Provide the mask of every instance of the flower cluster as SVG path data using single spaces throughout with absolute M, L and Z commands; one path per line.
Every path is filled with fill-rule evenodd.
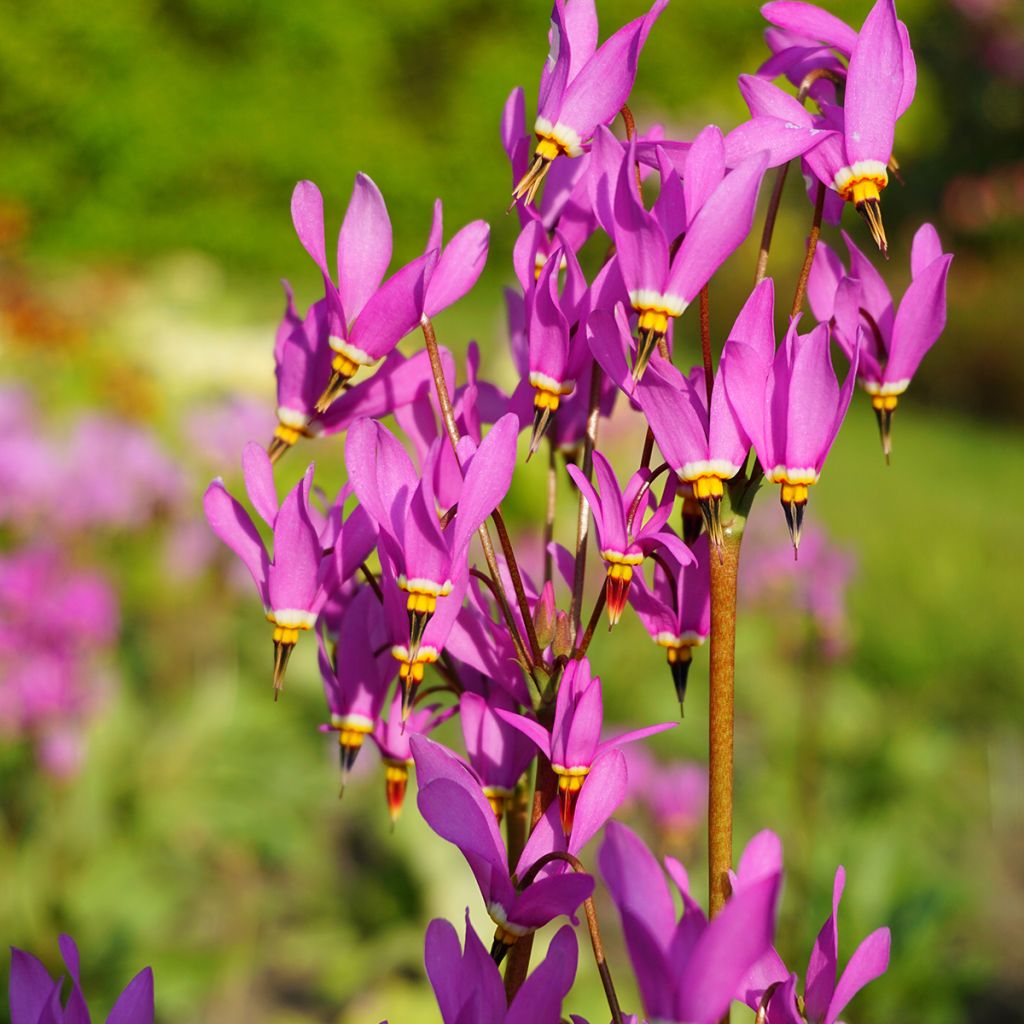
M 910 258 L 913 280 L 897 310 L 870 259 L 847 237 L 848 263 L 817 239 L 823 219 L 836 223 L 846 202 L 862 215 L 880 252 L 889 257 L 880 196 L 894 173 L 894 127 L 913 99 L 916 73 L 908 32 L 890 0 L 877 0 L 858 30 L 808 3 L 769 2 L 768 61 L 738 83 L 752 117 L 729 131 L 709 124 L 691 139 L 670 139 L 658 125 L 638 132 L 627 101 L 664 0 L 601 42 L 594 0 L 555 0 L 532 130 L 527 130 L 525 93 L 514 89 L 500 120 L 520 229 L 511 259 L 517 286 L 506 292 L 509 344 L 519 381 L 510 392 L 482 379 L 475 345 L 464 363 L 437 342 L 432 319 L 475 286 L 489 253 L 488 227 L 473 221 L 444 243 L 440 200 L 421 255 L 390 273 L 392 226 L 382 194 L 367 175 L 358 176 L 329 262 L 321 193 L 311 181 L 297 184 L 290 209 L 298 239 L 317 267 L 323 295 L 303 312 L 289 288 L 276 338 L 277 426 L 266 450 L 250 443 L 241 454 L 250 514 L 219 478 L 205 492 L 205 517 L 250 573 L 272 632 L 275 697 L 301 635 L 315 633 L 330 721 L 322 727 L 338 736 L 343 783 L 368 737 L 380 750 L 389 812 L 397 819 L 415 766 L 418 809 L 432 829 L 462 852 L 495 928 L 489 959 L 468 923 L 463 945 L 451 925 L 434 923 L 427 934 L 427 970 L 445 1021 L 558 1020 L 575 971 L 575 941 L 564 928 L 525 985 L 532 932 L 583 907 L 594 934 L 593 877 L 579 858 L 628 794 L 624 744 L 677 725 L 661 722 L 603 741 L 603 689 L 587 652 L 605 608 L 612 628 L 630 608 L 666 656 L 681 709 L 694 652 L 722 616 L 723 571 L 734 573 L 742 529 L 759 486 L 776 484 L 795 553 L 811 488 L 817 484 L 859 381 L 872 398 L 888 456 L 892 410 L 944 323 L 948 256 L 930 224 L 916 233 Z M 773 835 L 754 837 L 724 903 L 728 863 L 720 864 L 710 921 L 693 899 L 681 864 L 665 864 L 685 907 L 680 920 L 658 864 L 635 835 L 612 823 L 597 858 L 622 920 L 647 1020 L 711 1022 L 742 998 L 765 1019 L 833 1021 L 855 990 L 886 967 L 888 934 L 869 937 L 837 983 L 834 913 L 812 957 L 804 993 L 771 948 L 782 861 Z M 778 193 L 794 159 L 809 180 L 814 221 L 794 302 L 777 330 L 779 283 L 765 273 L 777 202 L 770 204 L 755 284 L 712 353 L 708 283 L 752 231 L 762 179 L 774 167 Z M 521 454 L 525 461 L 546 444 L 550 467 L 543 571 L 519 561 L 501 510 Z M 276 465 L 301 439 L 343 434 L 346 482 L 333 497 L 318 489 L 312 464 L 282 498 L 275 482 Z M 623 474 L 600 426 L 628 406 L 644 423 L 639 459 Z M 578 503 L 573 551 L 555 541 L 558 488 Z M 603 576 L 589 618 L 584 612 L 591 511 Z M 676 325 L 699 302 L 701 351 L 687 351 Z M 464 756 L 426 735 L 455 715 L 461 724 Z M 397 347 L 418 326 L 425 342 L 420 352 Z M 508 957 L 506 1004 L 496 966 Z M 613 1018 L 622 1019 L 610 981 L 605 979 Z M 525 782 L 536 765 L 532 808 Z M 570 596 L 559 602 L 556 569 Z M 626 138 L 611 130 L 621 112 Z

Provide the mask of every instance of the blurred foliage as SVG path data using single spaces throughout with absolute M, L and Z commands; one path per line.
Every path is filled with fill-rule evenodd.
M 1019 572 L 1013 555 L 1024 473 L 1022 436 L 926 405 L 1020 420 L 1024 359 L 1016 342 L 1023 262 L 1020 139 L 1024 110 L 1015 64 L 994 60 L 992 47 L 1021 29 L 1013 4 L 907 0 L 899 6 L 918 47 L 920 94 L 898 137 L 908 187 L 893 186 L 885 212 L 897 244 L 889 277 L 903 287 L 912 227 L 935 218 L 955 259 L 948 329 L 895 418 L 895 465 L 884 468 L 864 396 L 860 394 L 809 510 L 862 558 L 852 591 L 854 655 L 832 668 L 797 658 L 778 619 L 756 612 L 740 626 L 737 846 L 763 826 L 783 835 L 789 868 L 780 949 L 800 969 L 828 909 L 833 865 L 844 862 L 849 877 L 840 926 L 842 952 L 882 922 L 894 927 L 893 969 L 854 1003 L 849 1021 L 1005 1022 L 1019 1018 L 1024 992 L 1024 784 Z M 292 235 L 287 200 L 296 178 L 318 180 L 337 223 L 357 168 L 370 172 L 388 197 L 400 259 L 423 247 L 433 196 L 442 193 L 450 228 L 480 215 L 494 224 L 492 259 L 479 291 L 438 323 L 443 341 L 480 337 L 488 369 L 507 368 L 497 286 L 506 282 L 516 220 L 502 215 L 510 179 L 496 129 L 503 99 L 520 82 L 532 102 L 549 5 L 542 0 L 500 6 L 481 0 L 277 3 L 234 0 L 42 0 L 0 10 L 0 285 L 5 373 L 28 380 L 60 419 L 71 407 L 96 406 L 159 425 L 187 460 L 177 427 L 199 395 L 240 387 L 270 395 L 270 319 L 279 311 L 278 276 L 292 276 L 306 301 L 315 298 L 316 274 Z M 84 773 L 60 786 L 37 774 L 21 748 L 0 748 L 0 919 L 3 939 L 54 961 L 59 928 L 80 939 L 85 986 L 99 1014 L 142 963 L 154 964 L 162 1021 L 434 1020 L 421 969 L 423 923 L 439 913 L 456 920 L 479 901 L 461 858 L 427 833 L 411 806 L 390 836 L 373 753 L 340 806 L 332 745 L 315 731 L 324 714 L 310 644 L 298 650 L 283 701 L 270 701 L 269 638 L 255 599 L 225 586 L 226 557 L 197 581 L 175 576 L 158 526 L 143 539 L 95 538 L 94 552 L 113 572 L 122 596 L 121 695 L 93 730 Z M 733 78 L 763 59 L 755 4 L 684 5 L 676 0 L 645 50 L 635 100 L 637 115 L 688 134 L 710 119 L 729 126 L 745 114 Z M 628 615 L 614 635 L 594 639 L 611 717 L 634 723 L 675 714 L 664 657 Z M 698 653 L 684 727 L 651 743 L 661 756 L 705 757 L 705 652 Z M 771 264 L 788 294 L 810 213 L 791 180 Z M 753 262 L 745 251 L 713 292 L 713 325 L 731 321 Z M 544 470 L 535 459 L 509 507 L 520 527 L 535 523 Z M 338 441 L 300 447 L 280 473 L 290 484 L 310 456 L 336 477 L 341 451 Z M 584 955 L 582 992 L 571 1008 L 602 1020 L 600 988 Z M 612 909 L 600 904 L 613 965 L 625 964 Z M 633 0 L 601 0 L 605 27 L 637 13 Z M 754 508 L 783 537 L 782 513 L 766 492 Z M 680 853 L 701 890 L 701 843 L 693 838 Z M 857 23 L 867 4 L 844 0 L 831 8 Z

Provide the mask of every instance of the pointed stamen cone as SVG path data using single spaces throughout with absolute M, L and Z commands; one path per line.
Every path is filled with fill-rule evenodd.
M 315 405 L 315 410 L 319 413 L 325 412 L 346 387 L 349 378 L 336 370 L 332 370 L 328 383 Z
M 887 241 L 881 211 L 880 201 L 876 199 L 867 199 L 856 205 L 857 210 L 867 223 L 873 239 L 885 259 L 889 259 Z
M 552 421 L 553 411 L 549 408 L 539 408 L 535 408 L 531 438 L 526 460 L 528 462 L 538 449 Z
M 639 333 L 636 360 L 632 369 L 631 375 L 634 387 L 640 382 L 652 356 L 660 336 L 656 330 L 644 330 Z
M 385 787 L 387 804 L 392 827 L 396 824 L 401 812 L 407 789 L 409 773 L 408 766 L 401 762 L 390 760 L 385 760 Z
M 876 396 L 872 402 L 879 429 L 881 442 L 886 464 L 890 466 L 892 448 L 891 441 L 892 421 L 896 405 L 896 396 Z
M 292 445 L 282 438 L 275 435 L 272 439 L 267 448 L 267 453 L 270 460 L 271 464 L 275 464 Z
M 782 503 L 794 550 L 794 560 L 798 560 L 798 553 L 801 536 L 803 518 L 806 500 L 802 501 L 783 501 Z
M 724 535 L 721 520 L 721 512 L 722 496 L 713 495 L 709 497 L 699 499 L 698 503 L 704 526 L 710 541 L 716 549 L 721 564 L 723 559 Z
M 343 797 L 345 790 L 348 776 L 354 766 L 362 745 L 352 745 L 339 742 L 339 760 L 341 771 L 341 781 L 339 793 L 339 800 Z
M 408 614 L 409 618 L 409 630 L 408 661 L 410 665 L 415 662 L 421 644 L 425 629 L 434 612 L 409 610 Z
M 681 519 L 683 542 L 692 547 L 699 537 L 704 526 L 704 518 L 698 502 L 693 498 L 687 497 L 683 499 Z
M 575 816 L 575 812 L 582 786 L 583 779 L 578 777 L 562 778 L 560 782 L 567 781 L 571 784 L 567 786 L 560 785 L 558 792 L 560 811 L 560 818 L 564 835 L 568 838 L 571 833 Z
M 620 620 L 626 606 L 631 582 L 631 576 L 614 575 L 610 571 L 606 579 L 606 606 L 608 614 L 609 629 L 614 628 Z
M 500 967 L 506 955 L 512 947 L 512 944 L 506 942 L 502 936 L 505 934 L 500 928 L 496 933 L 492 942 L 490 951 L 490 955 L 496 965 Z
M 684 706 L 689 673 L 692 662 L 691 652 L 688 646 L 668 649 L 668 661 L 676 694 L 680 709 L 680 718 L 685 718 L 685 710 Z
M 282 688 L 288 663 L 295 645 L 293 642 L 274 641 L 274 664 L 273 675 L 274 697 L 276 701 Z
M 419 685 L 419 681 L 410 676 L 400 677 L 399 682 L 401 697 L 403 732 L 404 734 L 404 726 L 414 705 L 416 695 Z
M 537 154 L 532 164 L 517 184 L 512 193 L 512 202 L 508 208 L 509 212 L 518 200 L 524 198 L 526 206 L 531 204 L 551 165 L 551 160 Z

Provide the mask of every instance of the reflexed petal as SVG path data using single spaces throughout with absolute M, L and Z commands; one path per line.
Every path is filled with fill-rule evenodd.
M 777 0 L 761 6 L 761 14 L 771 23 L 810 39 L 822 42 L 834 47 L 847 54 L 851 53 L 857 41 L 857 32 L 837 17 L 817 6 L 797 0 Z
M 862 160 L 876 160 L 887 164 L 892 153 L 894 129 L 903 89 L 903 45 L 898 27 L 893 0 L 876 0 L 861 29 L 851 55 L 845 90 L 845 146 L 848 163 L 853 164 Z
M 738 80 L 739 89 L 751 113 L 754 118 L 769 117 L 791 122 L 794 127 L 811 128 L 815 122 L 809 111 L 791 94 L 784 91 L 761 75 L 741 74 Z
M 155 1014 L 153 973 L 151 967 L 146 967 L 136 975 L 119 996 L 107 1019 L 107 1024 L 152 1024 Z
M 417 803 L 421 813 L 433 831 L 446 840 L 457 846 L 464 855 L 471 854 L 488 863 L 497 871 L 507 872 L 505 849 L 493 811 L 482 792 L 467 773 L 465 784 L 448 778 L 439 778 L 418 789 Z
M 495 713 L 501 718 L 535 743 L 538 748 L 550 759 L 551 755 L 551 737 L 549 732 L 539 723 L 522 715 L 498 708 Z
M 273 467 L 264 448 L 255 442 L 249 442 L 244 449 L 242 460 L 244 481 L 247 493 L 252 504 L 265 523 L 272 528 L 278 511 L 278 502 Z
M 911 254 L 911 271 L 913 279 L 917 277 L 933 262 L 943 255 L 941 240 L 935 227 L 930 223 L 925 223 L 918 229 L 913 238 Z
M 820 930 L 811 953 L 806 973 L 805 994 L 807 1016 L 810 1021 L 819 1021 L 824 1017 L 836 987 L 838 956 L 838 911 L 845 883 L 845 871 L 840 865 L 835 872 L 832 902 L 832 913 Z
M 807 297 L 815 319 L 822 323 L 829 321 L 833 315 L 835 304 L 836 291 L 845 274 L 845 270 L 839 257 L 826 243 L 818 241 L 807 285 Z
M 267 581 L 269 562 L 263 543 L 247 512 L 226 490 L 222 482 L 218 479 L 211 483 L 204 496 L 203 503 L 205 516 L 213 532 L 241 559 L 252 576 L 265 606 L 269 604 Z
M 902 299 L 894 321 L 888 361 L 884 369 L 884 376 L 887 381 L 900 381 L 912 378 L 924 356 L 942 333 L 946 322 L 946 282 L 953 255 L 947 255 L 932 263 L 912 281 Z
M 883 927 L 872 933 L 860 944 L 847 964 L 838 983 L 822 1024 L 833 1024 L 851 999 L 868 983 L 885 973 L 888 967 L 891 941 L 889 929 Z
M 443 250 L 427 286 L 424 312 L 431 317 L 455 303 L 470 291 L 476 283 L 487 260 L 490 228 L 486 222 L 479 220 L 470 223 L 460 230 Z
M 435 918 L 428 925 L 425 936 L 424 965 L 442 1017 L 443 1024 L 456 1024 L 465 998 L 465 993 L 472 990 L 462 976 L 462 952 L 456 930 L 449 921 Z M 467 919 L 467 931 L 470 926 Z
M 276 519 L 274 533 L 274 559 L 268 572 L 268 592 L 272 609 L 294 609 L 311 610 L 316 587 L 321 554 L 317 531 L 311 520 L 304 492 L 305 478 L 286 496 Z
M 338 288 L 347 321 L 350 325 L 359 315 L 370 298 L 380 285 L 391 259 L 392 251 L 392 229 L 384 200 L 376 184 L 366 174 L 358 173 L 353 190 L 339 234 L 337 254 L 338 270 Z
M 519 424 L 515 415 L 507 414 L 496 423 L 485 437 L 467 469 L 454 527 L 455 533 L 451 549 L 453 554 L 465 550 L 474 534 L 505 496 L 510 485 L 515 463 Z
M 570 916 L 593 893 L 594 880 L 590 875 L 570 872 L 538 879 L 526 887 L 510 912 L 509 920 L 528 928 L 539 928 L 561 915 Z
M 657 219 L 644 208 L 637 191 L 634 167 L 635 148 L 630 145 L 622 162 L 617 181 L 614 200 L 614 237 L 619 264 L 627 289 L 631 292 L 642 290 L 663 291 L 667 276 L 669 263 L 668 241 Z
M 602 828 L 626 797 L 628 776 L 625 758 L 620 750 L 612 749 L 598 756 L 593 763 L 582 787 L 574 813 L 572 829 L 567 850 L 577 856 L 598 831 Z
M 326 278 L 330 278 L 326 260 L 323 205 L 322 196 L 317 186 L 311 181 L 300 181 L 293 191 L 291 203 L 292 220 L 300 241 Z
M 598 864 L 603 878 L 620 913 L 632 913 L 646 922 L 651 930 L 666 946 L 675 926 L 675 908 L 669 888 L 657 860 L 646 845 L 635 832 L 619 822 L 611 822 L 607 827 L 598 855 Z
M 9 991 L 9 1001 L 11 1024 L 36 1024 L 44 1007 L 52 996 L 55 983 L 42 963 L 36 957 L 12 946 L 11 953 Z
M 556 1024 L 561 1018 L 561 1006 L 575 979 L 578 955 L 576 938 L 571 927 L 565 926 L 556 933 L 549 946 L 544 960 L 525 981 L 513 1000 L 504 1019 L 505 1024 Z M 496 1013 L 480 1020 L 497 1021 L 502 1018 Z
M 695 138 L 687 155 L 683 184 L 684 191 L 687 227 L 691 226 L 698 213 L 725 177 L 725 144 L 720 129 L 714 125 L 707 125 Z
M 734 167 L 761 151 L 768 152 L 767 168 L 776 167 L 815 148 L 831 136 L 838 138 L 835 134 L 823 129 L 796 124 L 790 121 L 768 116 L 756 116 L 741 124 L 730 132 L 725 140 L 725 162 L 730 167 Z

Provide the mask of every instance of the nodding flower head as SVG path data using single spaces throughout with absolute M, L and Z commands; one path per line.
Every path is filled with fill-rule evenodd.
M 651 29 L 669 0 L 656 0 L 648 13 L 622 27 L 598 47 L 598 27 L 594 5 L 586 0 L 554 0 L 549 35 L 550 49 L 541 74 L 537 116 L 534 126 L 537 141 L 532 162 L 513 190 L 513 202 L 523 199 L 527 204 L 532 202 L 552 164 L 558 157 L 579 157 L 597 128 L 611 122 L 626 103 L 636 76 L 640 53 Z
M 394 349 L 395 345 L 420 322 L 426 300 L 427 281 L 439 257 L 435 248 L 398 270 L 386 281 L 382 281 L 393 254 L 391 224 L 381 192 L 368 176 L 359 174 L 337 239 L 337 282 L 332 277 L 326 254 L 322 193 L 311 181 L 298 182 L 293 193 L 291 205 L 293 223 L 300 241 L 321 272 L 324 280 L 328 344 L 333 355 L 329 380 L 314 407 L 324 413 L 361 367 L 372 366 Z

